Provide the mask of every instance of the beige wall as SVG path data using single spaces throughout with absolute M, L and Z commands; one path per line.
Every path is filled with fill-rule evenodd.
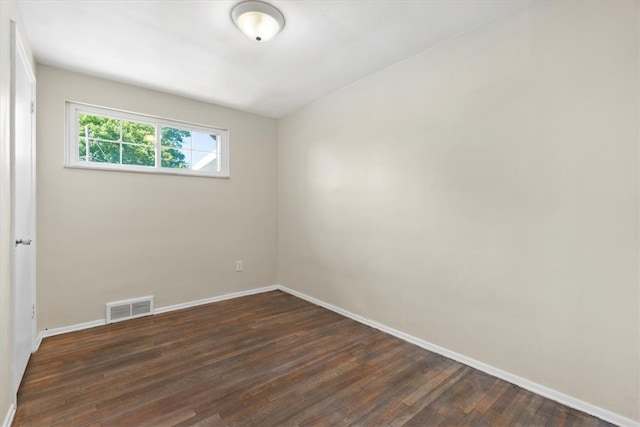
M 272 119 L 166 94 L 39 65 L 38 70 L 37 171 L 38 297 L 38 330 L 70 325 L 105 318 L 105 302 L 154 294 L 156 308 L 273 284 L 276 280 L 277 196 L 277 179 L 276 122 Z M 230 179 L 223 179 L 72 169 L 63 167 L 65 100 L 82 102 L 229 129 L 230 139 Z M 236 259 L 244 259 L 244 273 L 235 273 Z
M 638 380 L 640 376 L 638 250 L 638 19 L 636 2 L 533 2 L 529 8 L 479 27 L 340 90 L 279 121 L 279 283 L 459 353 L 633 419 L 640 420 Z
M 638 108 L 638 139 L 640 143 L 640 6 L 636 8 L 637 10 L 637 21 L 638 25 L 637 36 L 637 49 L 638 79 L 639 83 L 637 88 L 638 92 L 637 100 Z M 638 346 L 638 353 L 640 354 L 640 282 L 639 280 L 639 287 L 637 292 L 638 308 L 636 313 L 637 317 L 636 321 L 638 337 L 636 345 Z M 640 417 L 640 367 L 639 365 L 637 375 L 637 385 L 636 389 L 638 394 L 636 414 L 639 419 Z M 640 269 L 640 235 L 639 237 L 639 271 Z M 640 166 L 640 148 L 638 151 L 639 158 L 638 159 Z M 637 177 L 640 181 L 640 172 Z M 640 365 L 640 356 L 638 357 Z M 640 214 L 638 218 L 640 221 Z

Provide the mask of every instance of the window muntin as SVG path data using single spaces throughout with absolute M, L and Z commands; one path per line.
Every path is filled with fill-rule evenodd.
M 226 130 L 109 109 L 79 104 L 67 103 L 68 127 L 66 166 L 144 172 L 166 173 L 220 177 L 228 177 L 228 143 Z

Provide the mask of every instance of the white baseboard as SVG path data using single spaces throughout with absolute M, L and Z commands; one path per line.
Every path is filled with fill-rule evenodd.
M 581 411 L 622 427 L 640 427 L 640 422 L 632 420 L 626 417 L 575 398 L 487 364 L 465 356 L 398 330 L 363 317 L 341 308 L 294 290 L 278 285 L 278 289 L 319 306 L 381 331 L 428 350 L 439 354 L 494 376 L 567 406 Z
M 55 328 L 47 329 L 39 332 L 37 337 L 34 351 L 38 350 L 43 339 L 49 337 L 62 334 L 91 328 L 107 324 L 105 319 L 99 319 L 97 320 L 91 321 L 73 325 Z
M 16 410 L 16 406 L 14 401 L 10 406 L 7 413 L 3 423 L 1 427 L 11 427 L 12 422 L 15 415 Z
M 226 300 L 262 293 L 276 290 L 280 287 L 273 285 L 254 289 L 226 294 L 219 296 L 202 299 L 184 303 L 167 306 L 155 309 L 154 314 L 159 314 L 168 312 L 192 307 Z
M 244 291 L 236 292 L 208 298 L 187 302 L 163 307 L 155 308 L 153 314 L 160 314 L 168 312 L 220 301 L 247 296 L 277 290 L 279 286 L 273 285 Z M 92 321 L 58 328 L 47 329 L 38 333 L 34 351 L 37 351 L 43 339 L 49 337 L 71 332 L 92 328 L 94 327 L 106 325 L 106 319 L 100 319 Z

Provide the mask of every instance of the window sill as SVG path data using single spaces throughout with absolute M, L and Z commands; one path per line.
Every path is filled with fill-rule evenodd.
M 111 166 L 107 164 L 94 164 L 89 165 L 83 164 L 65 164 L 63 168 L 75 169 L 120 172 L 141 173 L 146 174 L 167 175 L 206 178 L 230 179 L 230 175 L 220 175 L 203 172 L 199 172 L 190 170 L 168 169 L 161 169 L 148 167 L 126 166 L 128 167 L 115 166 Z

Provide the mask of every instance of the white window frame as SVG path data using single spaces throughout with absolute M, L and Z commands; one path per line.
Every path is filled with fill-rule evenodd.
M 229 178 L 229 161 L 228 130 L 199 124 L 167 119 L 159 117 L 74 102 L 66 102 L 66 113 L 65 158 L 64 163 L 65 167 L 74 168 L 164 174 L 224 178 Z M 121 120 L 128 120 L 153 125 L 155 129 L 155 155 L 156 159 L 155 166 L 147 166 L 105 163 L 86 161 L 80 160 L 79 153 L 78 119 L 80 114 L 89 114 Z M 217 139 L 217 147 L 220 164 L 220 171 L 204 171 L 162 167 L 160 153 L 162 148 L 160 127 L 170 127 L 216 135 Z

